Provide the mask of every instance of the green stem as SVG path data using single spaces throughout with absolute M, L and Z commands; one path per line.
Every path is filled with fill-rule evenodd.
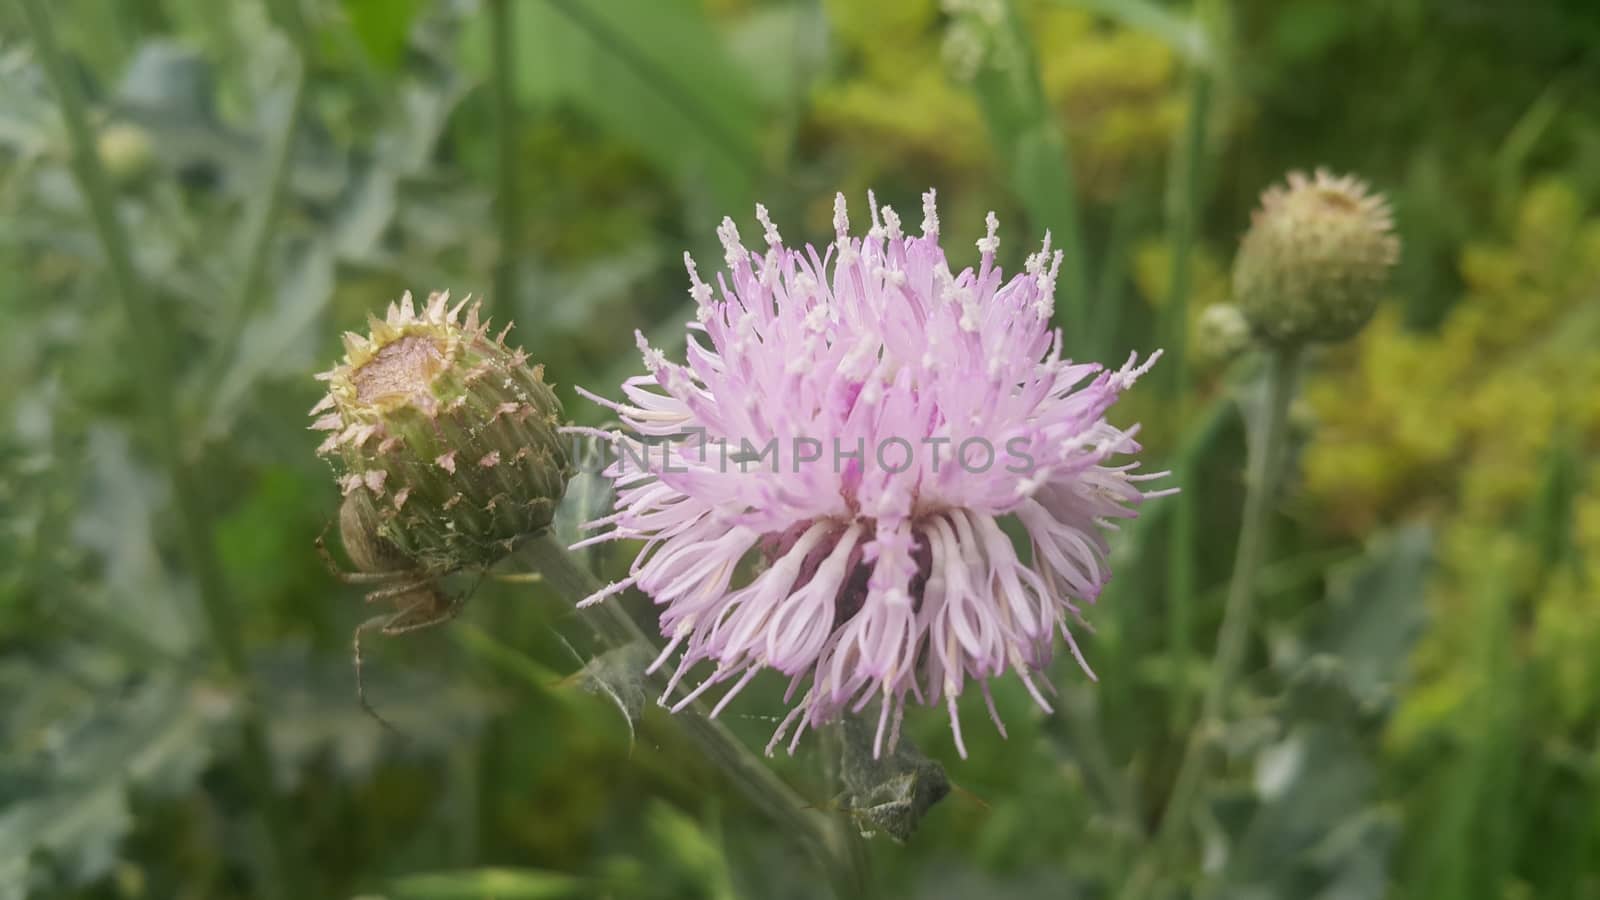
M 1146 633 L 1141 626 L 1156 613 L 1147 613 L 1151 601 L 1144 599 L 1152 592 L 1145 588 L 1156 553 L 1152 549 L 1155 534 L 1165 533 L 1177 504 L 1164 501 L 1147 505 L 1121 536 L 1126 550 L 1120 552 L 1135 565 L 1121 569 L 1108 585 L 1108 593 L 1101 601 L 1112 621 L 1100 636 L 1108 651 L 1097 665 L 1101 679 L 1096 689 L 1103 693 L 1102 706 L 1108 709 L 1126 708 L 1136 702 L 1132 686 L 1135 661 L 1154 649 L 1148 640 L 1135 640 Z M 1152 469 L 1179 470 L 1178 460 L 1188 460 L 1192 471 L 1213 454 L 1220 439 L 1236 415 L 1235 404 L 1227 398 L 1209 400 L 1172 455 Z M 1103 740 L 1118 741 L 1116 733 L 1103 726 L 1099 731 Z M 1192 490 L 1193 485 L 1184 483 L 1184 490 Z
M 1090 297 L 1087 257 L 1083 244 L 1079 191 L 1070 140 L 1046 94 L 1037 52 L 1027 26 L 1012 0 L 1006 0 L 1004 26 L 1024 58 L 1020 61 L 1025 71 L 1016 76 L 1003 76 L 1012 83 L 1026 123 L 1014 137 L 1013 160 L 1019 175 L 1033 169 L 1045 173 L 1042 192 L 1038 182 L 1018 183 L 1022 201 L 1036 225 L 1048 226 L 1064 257 L 1059 282 L 1061 317 L 1067 336 L 1080 348 L 1088 337 L 1086 327 Z
M 1172 669 L 1170 721 L 1179 729 L 1190 719 L 1190 691 L 1188 681 L 1192 653 L 1191 638 L 1196 589 L 1195 557 L 1196 503 L 1191 497 L 1195 485 L 1193 461 L 1181 456 L 1172 470 L 1173 483 L 1184 486 L 1185 490 L 1175 499 L 1167 550 L 1167 650 Z
M 1163 333 L 1165 358 L 1164 365 L 1169 374 L 1168 387 L 1174 397 L 1181 399 L 1186 393 L 1189 373 L 1187 363 L 1188 311 L 1191 288 L 1191 267 L 1201 187 L 1211 90 L 1211 76 L 1203 70 L 1193 68 L 1188 75 L 1189 84 L 1186 123 L 1170 167 L 1168 191 L 1168 240 L 1170 256 L 1169 291 L 1164 312 Z
M 497 179 L 495 205 L 498 227 L 498 255 L 494 276 L 495 300 L 502 304 L 515 304 L 518 298 L 516 252 L 521 236 L 520 205 L 517 189 L 517 159 L 520 139 L 518 125 L 513 48 L 514 23 L 512 15 L 512 0 L 489 0 L 491 40 L 493 94 L 496 113 L 497 163 Z
M 1132 833 L 1140 832 L 1140 798 L 1135 784 L 1115 766 L 1108 730 L 1081 695 L 1064 689 L 1058 720 L 1066 731 L 1065 738 L 1080 756 L 1086 773 L 1102 796 L 1107 812 Z M 1132 702 L 1125 688 L 1130 680 L 1115 673 L 1128 668 L 1127 656 L 1139 649 L 1126 646 L 1132 632 L 1128 617 L 1138 615 L 1134 599 L 1142 594 L 1138 571 L 1121 574 L 1112 583 L 1102 605 L 1120 620 L 1110 632 L 1100 632 L 1104 641 L 1110 633 L 1118 636 L 1112 655 L 1098 666 L 1102 678 L 1096 690 L 1104 693 L 1099 702 L 1107 708 L 1115 708 L 1119 702 Z M 1212 451 L 1220 435 L 1233 418 L 1233 403 L 1222 400 L 1211 401 L 1188 432 L 1184 442 L 1176 451 L 1176 458 L 1194 467 Z M 1128 558 L 1137 561 L 1149 559 L 1152 534 L 1167 526 L 1175 505 L 1166 502 L 1149 505 L 1124 533 Z M 1175 472 L 1181 470 L 1179 461 L 1168 466 Z
M 842 831 L 799 796 L 722 724 L 710 718 L 702 704 L 692 704 L 690 714 L 674 717 L 707 757 L 732 780 L 745 797 L 777 825 L 781 833 L 792 835 L 830 872 L 840 896 L 855 896 L 860 892 L 852 886 L 866 883 Z M 575 601 L 601 590 L 602 584 L 549 533 L 525 546 L 524 556 L 559 596 Z M 578 615 L 603 643 L 619 648 L 639 642 L 651 647 L 656 646 L 621 605 L 614 600 L 578 610 Z M 656 676 L 652 680 L 664 685 L 664 679 Z
M 189 463 L 182 456 L 175 400 L 172 345 L 164 314 L 143 287 L 135 268 L 128 238 L 116 211 L 113 192 L 100 164 L 85 105 L 68 62 L 56 39 L 45 0 L 18 0 L 39 57 L 57 96 L 71 149 L 73 173 L 86 202 L 111 269 L 136 346 L 129 355 L 141 369 L 135 379 L 143 390 L 144 413 L 150 425 L 150 438 L 170 476 L 186 557 L 196 580 L 209 634 L 232 680 L 248 688 L 249 668 L 243 639 L 211 541 L 212 523 Z M 244 704 L 241 723 L 243 766 L 267 826 L 270 879 L 281 896 L 299 896 L 300 872 L 294 861 L 289 826 L 273 784 L 273 769 L 264 726 L 258 709 L 251 703 Z
M 1090 330 L 1093 337 L 1088 345 L 1097 359 L 1116 355 L 1116 341 L 1125 307 L 1129 251 L 1137 237 L 1143 213 L 1142 205 L 1130 199 L 1123 199 L 1113 209 L 1109 238 L 1094 295 Z
M 1169 211 L 1170 291 L 1165 305 L 1164 352 L 1174 419 L 1184 422 L 1189 391 L 1187 355 L 1189 294 L 1191 289 L 1191 265 L 1210 102 L 1211 78 L 1202 67 L 1189 68 L 1189 94 L 1187 120 L 1180 146 L 1174 155 L 1169 186 Z M 1189 692 L 1183 676 L 1188 671 L 1191 652 L 1192 613 L 1196 588 L 1194 553 L 1196 498 L 1188 489 L 1174 499 L 1173 519 L 1168 546 L 1168 651 L 1175 676 L 1172 685 L 1172 722 L 1180 728 L 1189 717 Z M 1192 460 L 1180 455 L 1174 474 L 1175 484 L 1194 485 Z
M 1155 840 L 1123 892 L 1124 897 L 1143 897 L 1159 873 L 1159 867 L 1191 815 L 1203 769 L 1206 746 L 1222 724 L 1223 708 L 1241 666 L 1252 627 L 1256 578 L 1265 554 L 1268 519 L 1287 438 L 1288 412 L 1295 388 L 1295 375 L 1300 355 L 1297 347 L 1272 350 L 1266 380 L 1268 406 L 1251 453 L 1244 508 L 1235 562 L 1212 666 L 1212 674 L 1203 698 L 1199 722 L 1192 728 Z
M 1220 717 L 1229 687 L 1239 668 L 1252 622 L 1256 575 L 1261 567 L 1266 547 L 1268 514 L 1275 495 L 1288 433 L 1288 413 L 1294 392 L 1299 353 L 1297 349 L 1280 349 L 1271 352 L 1266 384 L 1268 404 L 1257 447 L 1252 457 L 1236 561 L 1218 640 L 1213 677 L 1202 702 L 1202 719 L 1213 723 Z

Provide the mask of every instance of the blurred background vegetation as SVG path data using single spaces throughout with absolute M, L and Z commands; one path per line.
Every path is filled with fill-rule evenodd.
M 1117 539 L 1116 576 L 1085 646 L 1101 682 L 1058 664 L 1061 713 L 1041 714 L 1014 682 L 995 687 L 1011 739 L 969 726 L 970 761 L 956 758 L 941 714 L 913 716 L 910 731 L 959 787 L 904 845 L 873 839 L 869 897 L 1116 897 L 1137 865 L 1155 865 L 1154 897 L 1600 898 L 1600 266 L 1600 12 L 1590 1 L 1398 0 L 883 0 L 5 0 L 0 18 L 0 898 L 820 897 L 824 876 L 652 707 L 638 717 L 628 685 L 575 676 L 568 603 L 537 584 L 485 584 L 452 627 L 371 645 L 367 672 L 374 701 L 404 734 L 386 733 L 354 703 L 348 636 L 366 612 L 311 551 L 338 500 L 305 423 L 339 334 L 406 289 L 480 293 L 556 380 L 573 420 L 601 419 L 570 387 L 608 391 L 637 368 L 634 327 L 672 347 L 688 317 L 682 249 L 716 261 L 714 224 L 764 201 L 789 236 L 825 239 L 835 190 L 911 208 L 934 185 L 956 263 L 971 263 L 984 212 L 999 211 L 1008 269 L 1051 227 L 1069 256 L 1059 312 L 1073 354 L 1113 361 L 1164 345 L 1168 360 L 1118 408 L 1185 488 Z M 1229 299 L 1228 266 L 1259 191 L 1294 167 L 1359 173 L 1392 198 L 1405 249 L 1389 303 L 1359 339 L 1315 353 L 1292 414 L 1294 466 L 1275 506 L 1259 616 L 1200 801 L 1171 854 L 1151 849 L 1207 674 L 1239 517 L 1245 424 L 1260 406 L 1259 367 L 1190 338 L 1203 308 Z M 772 763 L 815 808 L 838 817 L 820 743 Z M 59 87 L 75 86 L 105 191 L 81 191 Z M 763 745 L 781 705 L 759 682 L 724 717 L 754 748 Z M 563 527 L 606 499 L 593 479 L 574 483 Z M 130 238 L 108 246 L 95 220 L 98 199 Z

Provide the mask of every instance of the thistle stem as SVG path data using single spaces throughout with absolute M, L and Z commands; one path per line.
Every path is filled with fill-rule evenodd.
M 1223 708 L 1244 657 L 1254 615 L 1255 580 L 1265 554 L 1268 520 L 1287 437 L 1288 412 L 1294 391 L 1299 349 L 1279 348 L 1270 352 L 1266 377 L 1267 405 L 1251 454 L 1242 521 L 1235 562 L 1213 660 L 1211 677 L 1203 698 L 1199 721 L 1192 729 L 1153 844 L 1123 892 L 1124 897 L 1143 897 L 1192 811 L 1204 765 L 1207 744 L 1222 723 Z
M 1266 547 L 1268 514 L 1276 492 L 1288 430 L 1288 413 L 1294 391 L 1299 352 L 1295 349 L 1280 349 L 1271 352 L 1266 385 L 1268 403 L 1257 446 L 1253 453 L 1235 565 L 1219 634 L 1212 679 L 1204 696 L 1201 714 L 1203 721 L 1214 722 L 1219 719 L 1231 684 L 1242 662 L 1246 643 L 1252 624 L 1256 577 L 1261 567 Z
M 777 825 L 782 833 L 793 835 L 826 868 L 840 897 L 858 896 L 866 876 L 842 829 L 797 794 L 722 724 L 710 718 L 703 704 L 690 705 L 692 714 L 674 717 L 705 755 L 730 778 L 741 793 Z M 601 583 L 550 534 L 546 535 L 526 545 L 523 554 L 557 594 L 575 602 L 602 589 Z M 611 601 L 577 610 L 578 615 L 602 642 L 618 648 L 640 642 L 655 649 L 659 649 L 619 603 Z M 662 687 L 666 679 L 652 677 Z
M 130 242 L 116 211 L 113 191 L 100 164 L 86 108 L 66 57 L 57 42 L 45 0 L 18 0 L 46 75 L 55 91 L 70 145 L 72 170 L 105 254 L 137 347 L 131 355 L 141 370 L 135 379 L 143 390 L 143 412 L 149 424 L 149 437 L 169 475 L 188 563 L 196 580 L 208 631 L 231 679 L 248 688 L 249 668 L 242 633 L 227 595 L 226 584 L 213 547 L 210 516 L 193 475 L 193 467 L 183 458 L 175 399 L 171 344 L 164 314 L 143 287 L 133 262 Z M 299 896 L 300 869 L 294 862 L 288 823 L 273 785 L 273 769 L 264 725 L 257 707 L 246 702 L 241 717 L 242 765 L 268 830 L 267 868 L 276 876 L 268 880 L 276 896 Z

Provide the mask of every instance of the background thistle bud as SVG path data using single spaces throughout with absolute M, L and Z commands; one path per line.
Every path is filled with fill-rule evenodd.
M 1217 303 L 1206 307 L 1196 321 L 1193 340 L 1194 350 L 1199 361 L 1213 364 L 1231 360 L 1246 350 L 1251 345 L 1251 325 L 1237 305 L 1226 303 Z
M 345 334 L 345 360 L 317 378 L 328 382 L 328 394 L 312 409 L 313 429 L 329 432 L 318 452 L 332 459 L 345 497 L 363 496 L 366 502 L 346 503 L 341 512 L 341 533 L 356 564 L 383 571 L 392 556 L 435 573 L 489 565 L 501 559 L 520 539 L 548 527 L 572 471 L 557 432 L 562 407 L 537 366 L 529 368 L 525 352 L 505 346 L 506 329 L 492 339 L 475 303 L 460 317 L 467 300 L 450 306 L 448 294 L 433 294 L 419 314 L 408 292 L 381 320 L 369 316 L 369 335 Z M 356 559 L 358 547 L 372 559 Z
M 1400 250 L 1387 201 L 1353 176 L 1336 177 L 1320 169 L 1311 179 L 1298 171 L 1288 174 L 1287 187 L 1273 186 L 1264 193 L 1234 265 L 1234 298 L 1258 336 L 1277 345 L 1340 340 L 1353 336 L 1371 317 Z

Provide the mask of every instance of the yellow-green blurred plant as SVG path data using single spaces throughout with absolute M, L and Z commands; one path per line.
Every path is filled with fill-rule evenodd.
M 847 76 L 821 85 L 815 98 L 815 115 L 823 127 L 886 160 L 909 157 L 938 167 L 964 168 L 983 161 L 986 142 L 983 124 L 974 98 L 939 65 L 942 18 L 937 0 L 915 0 L 905 3 L 859 3 L 848 0 L 830 0 L 825 4 L 828 22 L 845 58 L 853 64 Z
M 1528 635 L 1509 638 L 1549 677 L 1561 719 L 1573 723 L 1600 704 L 1600 663 L 1584 649 L 1600 639 L 1600 608 L 1591 602 L 1600 567 L 1600 359 L 1591 350 L 1600 325 L 1600 217 L 1586 212 L 1576 194 L 1562 182 L 1545 182 L 1532 187 L 1522 199 L 1509 238 L 1467 245 L 1460 263 L 1466 294 L 1436 333 L 1409 334 L 1391 311 L 1382 312 L 1347 357 L 1310 383 L 1306 396 L 1318 424 L 1303 461 L 1307 491 L 1329 530 L 1357 535 L 1382 522 L 1419 515 L 1433 516 L 1440 526 L 1440 566 L 1431 590 L 1435 618 L 1416 660 L 1419 685 L 1408 697 L 1392 736 L 1401 748 L 1447 724 L 1471 699 L 1477 683 L 1466 650 L 1472 638 L 1471 598 L 1492 577 L 1516 596 L 1535 596 Z M 1575 524 L 1567 553 L 1540 544 L 1548 538 L 1526 527 L 1526 512 L 1540 488 L 1553 441 L 1571 441 L 1581 461 L 1580 491 L 1569 499 Z M 1582 563 L 1548 565 L 1556 557 Z
M 857 142 L 885 160 L 913 159 L 959 172 L 986 161 L 987 141 L 980 111 L 964 82 L 986 51 L 982 36 L 947 27 L 947 17 L 935 0 L 887 4 L 831 1 L 826 4 L 829 24 L 853 65 L 846 75 L 820 87 L 814 112 L 820 124 L 841 139 Z M 1089 13 L 1046 3 L 1020 3 L 1018 10 L 1039 53 L 1040 75 L 1047 99 L 1065 123 L 1079 180 L 1089 197 L 1106 203 L 1115 200 L 1132 172 L 1159 159 L 1170 146 L 1184 115 L 1178 59 L 1159 38 L 1125 27 L 1102 23 Z M 943 56 L 947 66 L 929 65 Z
M 1164 307 L 1171 292 L 1172 249 L 1164 240 L 1152 239 L 1139 244 L 1132 255 L 1131 276 L 1140 296 L 1155 309 Z M 1228 301 L 1230 294 L 1228 271 L 1216 258 L 1202 247 L 1192 248 L 1190 261 L 1191 281 L 1190 315 L 1197 316 L 1208 305 Z
M 1029 17 L 1039 52 L 1041 76 L 1046 94 L 1062 116 L 1085 195 L 1101 202 L 1115 202 L 1130 176 L 1143 166 L 1156 164 L 1171 145 L 1183 121 L 1185 110 L 1178 61 L 1169 46 L 1149 33 L 1121 27 L 1103 27 L 1089 13 L 1053 6 L 1038 7 Z
M 1190 293 L 1185 311 L 1190 344 L 1192 351 L 1186 362 L 1195 373 L 1218 373 L 1220 364 L 1240 348 L 1224 348 L 1207 331 L 1207 319 L 1233 308 L 1229 304 L 1232 294 L 1228 272 L 1221 262 L 1202 246 L 1191 248 L 1189 264 Z M 1156 311 L 1164 309 L 1172 292 L 1173 252 L 1171 246 L 1163 239 L 1150 239 L 1139 244 L 1131 254 L 1130 275 L 1138 296 Z
M 1600 684 L 1600 658 L 1592 650 L 1600 644 L 1600 609 L 1595 608 L 1596 591 L 1600 586 L 1600 463 L 1590 463 L 1583 477 L 1586 488 L 1574 501 L 1570 552 L 1574 564 L 1558 567 L 1546 583 L 1529 641 L 1530 653 L 1541 662 L 1541 685 L 1551 704 L 1550 712 L 1561 727 L 1569 729 L 1595 713 L 1595 685 Z

